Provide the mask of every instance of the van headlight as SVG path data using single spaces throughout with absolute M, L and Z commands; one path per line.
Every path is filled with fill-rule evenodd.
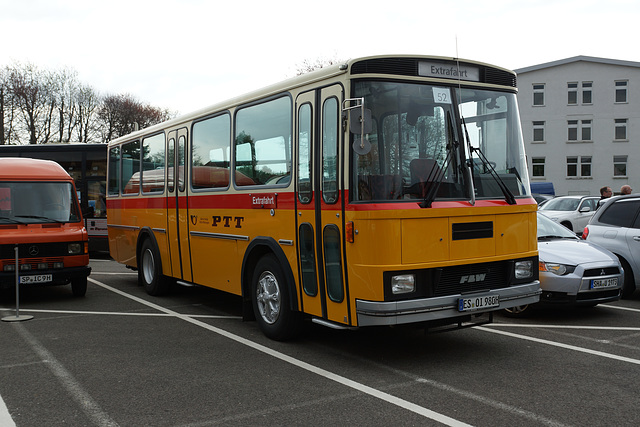
M 81 254 L 82 252 L 82 244 L 80 243 L 70 243 L 68 246 L 68 254 L 72 255 Z

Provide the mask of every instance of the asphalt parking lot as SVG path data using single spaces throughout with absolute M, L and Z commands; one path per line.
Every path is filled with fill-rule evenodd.
M 21 291 L 20 313 L 35 316 L 25 322 L 0 322 L 0 426 L 97 426 L 322 425 L 433 425 L 526 426 L 639 425 L 640 417 L 637 410 L 640 391 L 640 301 L 638 297 L 588 309 L 535 312 L 531 318 L 514 320 L 498 314 L 491 325 L 433 335 L 415 329 L 393 328 L 337 331 L 310 324 L 298 341 L 283 343 L 271 341 L 261 334 L 255 322 L 242 322 L 239 298 L 204 288 L 177 288 L 168 296 L 154 299 L 137 286 L 136 274 L 108 259 L 93 259 L 89 287 L 85 298 L 74 298 L 69 287 L 35 288 Z M 4 295 L 0 301 L 0 318 L 14 314 L 15 300 Z

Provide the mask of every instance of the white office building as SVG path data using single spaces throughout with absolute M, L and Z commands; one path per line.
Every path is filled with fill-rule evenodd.
M 519 102 L 522 126 L 532 188 L 541 182 L 553 182 L 556 195 L 599 195 L 599 188 L 609 185 L 616 194 L 622 185 L 629 184 L 635 193 L 640 191 L 640 170 L 637 166 L 640 162 L 640 62 L 636 62 L 580 56 L 514 70 L 518 73 Z

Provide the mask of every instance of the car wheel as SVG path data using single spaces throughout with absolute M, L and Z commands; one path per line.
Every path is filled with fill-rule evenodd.
M 624 270 L 624 282 L 621 297 L 624 298 L 628 298 L 632 296 L 636 289 L 635 284 L 635 280 L 633 272 L 628 262 L 624 258 L 620 257 L 619 258 Z
M 157 296 L 165 294 L 168 289 L 168 279 L 162 273 L 162 266 L 159 254 L 154 244 L 148 239 L 143 242 L 138 263 L 138 282 L 143 286 L 149 295 Z
M 524 317 L 529 315 L 531 311 L 531 306 L 529 305 L 523 305 L 519 306 L 515 306 L 510 308 L 505 308 L 504 311 L 505 315 L 509 317 Z
M 295 337 L 299 332 L 302 325 L 301 313 L 291 310 L 288 290 L 282 269 L 274 255 L 270 254 L 262 257 L 256 265 L 252 280 L 252 301 L 255 317 L 262 332 L 268 337 L 275 340 L 282 341 Z
M 573 231 L 573 227 L 571 223 L 564 221 L 566 222 L 561 222 L 561 225 L 565 226 L 567 228 L 572 231 Z
M 81 297 L 85 296 L 87 288 L 87 277 L 79 277 L 81 278 L 76 278 L 72 279 L 71 283 L 72 291 L 73 295 L 77 297 Z

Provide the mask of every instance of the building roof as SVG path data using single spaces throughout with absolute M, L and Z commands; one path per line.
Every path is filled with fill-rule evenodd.
M 640 68 L 640 62 L 635 62 L 595 57 L 585 56 L 577 56 L 559 60 L 526 67 L 514 70 L 517 74 L 521 74 L 548 68 L 564 65 L 581 61 L 612 65 L 632 67 Z

